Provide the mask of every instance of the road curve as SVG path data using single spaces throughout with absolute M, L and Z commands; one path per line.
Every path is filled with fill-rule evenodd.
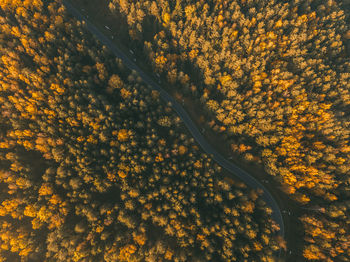
M 252 188 L 257 189 L 263 189 L 263 194 L 262 196 L 265 201 L 272 209 L 272 218 L 279 224 L 280 228 L 279 235 L 284 238 L 285 234 L 284 221 L 279 206 L 268 190 L 258 181 L 248 173 L 226 159 L 209 144 L 203 136 L 188 114 L 180 104 L 168 93 L 163 89 L 134 63 L 133 61 L 114 45 L 110 39 L 108 38 L 101 32 L 78 11 L 72 4 L 65 0 L 61 1 L 70 13 L 79 20 L 84 21 L 88 30 L 94 35 L 107 47 L 112 51 L 115 56 L 119 57 L 128 68 L 137 72 L 144 82 L 160 93 L 160 97 L 166 102 L 170 102 L 172 107 L 177 113 L 197 142 L 207 154 L 211 156 L 218 164 L 230 172 L 233 177 L 237 177 L 239 178 Z

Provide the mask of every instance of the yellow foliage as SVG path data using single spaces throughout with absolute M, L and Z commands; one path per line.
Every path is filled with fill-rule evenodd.
M 232 77 L 230 75 L 226 75 L 221 77 L 220 76 L 220 81 L 222 85 L 226 85 L 224 84 L 227 83 L 227 82 L 232 80 Z
M 275 38 L 277 37 L 275 33 L 271 31 L 272 32 L 269 32 L 266 34 L 267 38 L 273 39 L 277 39 Z
M 35 105 L 31 104 L 30 104 L 26 107 L 26 111 L 31 114 L 37 114 L 37 109 Z
M 165 25 L 167 25 L 169 23 L 170 19 L 171 18 L 169 13 L 163 13 L 163 14 L 162 18 Z
M 57 214 L 56 214 L 50 217 L 50 223 L 48 227 L 50 229 L 58 228 L 59 227 L 64 223 L 64 219 L 60 216 Z
M 197 50 L 192 50 L 189 52 L 189 56 L 191 59 L 195 59 L 193 58 L 197 57 L 199 51 Z
M 197 238 L 199 241 L 203 241 L 205 239 L 205 235 L 198 234 L 197 237 Z
M 152 203 L 147 203 L 146 205 L 145 203 L 145 207 L 148 211 L 149 210 L 152 208 Z
M 126 260 L 128 260 L 129 259 L 131 254 L 135 253 L 136 249 L 137 250 L 136 246 L 132 245 L 129 245 L 125 246 L 120 249 L 119 258 L 121 261 Z
M 11 146 L 6 142 L 0 142 L 0 149 L 10 148 L 9 147 Z
M 347 154 L 345 153 L 350 153 L 350 146 L 343 146 L 340 150 L 341 152 Z M 0 147 L 1 149 L 1 145 Z
M 36 146 L 35 144 L 35 148 L 39 151 L 43 153 L 46 153 L 50 150 L 45 146 L 37 144 Z
M 237 37 L 238 33 L 238 31 L 236 30 L 232 32 L 230 36 L 233 40 L 234 39 Z
M 39 229 L 43 224 L 37 216 L 36 218 L 35 218 L 31 221 L 32 225 L 32 228 L 35 229 Z
M 200 160 L 198 160 L 194 163 L 194 167 L 198 169 L 202 168 L 202 164 Z
M 262 85 L 261 81 L 257 81 L 253 83 L 255 84 L 253 86 L 254 90 L 255 88 L 259 88 L 263 86 Z
M 113 147 L 117 147 L 118 146 L 118 142 L 116 141 L 110 141 L 110 146 Z
M 112 89 L 111 90 L 115 89 L 119 89 L 123 87 L 124 86 L 123 82 L 118 75 L 114 74 L 110 77 L 110 78 L 108 82 L 108 86 Z
M 8 214 L 5 208 L 1 206 L 0 207 L 0 216 L 6 216 Z
M 159 56 L 157 56 L 155 60 L 157 66 L 161 67 L 162 66 L 167 62 L 167 58 L 161 55 Z
M 24 215 L 30 217 L 36 217 L 37 211 L 33 205 L 29 205 L 25 207 L 24 211 Z
M 21 143 L 25 148 L 30 150 L 34 148 L 34 144 L 33 143 L 26 140 Z
M 256 241 L 254 241 L 254 248 L 257 252 L 258 251 L 262 250 L 263 247 L 262 244 Z
M 168 260 L 172 260 L 173 252 L 169 249 L 167 249 L 166 254 L 165 252 L 164 258 Z
M 250 202 L 246 202 L 242 207 L 242 210 L 245 212 L 249 213 L 253 213 L 255 206 L 255 204 L 253 202 L 249 201 Z
M 304 249 L 303 254 L 304 257 L 309 260 L 318 260 L 324 258 L 324 256 L 320 251 L 318 247 L 314 245 L 311 245 Z
M 9 248 L 10 247 L 6 244 L 1 244 L 0 247 L 1 250 L 8 250 Z M 1 262 L 4 261 L 6 260 L 1 260 L 4 258 L 0 258 L 0 260 Z
M 327 193 L 325 197 L 327 200 L 334 201 L 338 199 L 337 196 L 333 194 Z
M 128 192 L 129 196 L 133 198 L 135 198 L 139 196 L 139 192 L 138 191 L 134 189 L 130 189 Z
M 331 108 L 332 104 L 320 104 L 320 108 L 324 109 L 322 110 L 327 110 Z
M 180 155 L 184 155 L 187 151 L 187 148 L 185 146 L 181 145 L 179 147 L 179 153 Z
M 283 24 L 281 19 L 279 20 L 275 23 L 275 28 L 280 28 Z
M 21 33 L 18 27 L 14 26 L 11 28 L 12 33 L 11 31 L 11 33 L 16 37 L 20 38 L 21 34 Z
M 53 191 L 52 187 L 48 184 L 44 184 L 40 187 L 39 191 L 39 195 L 41 196 L 48 195 L 52 195 Z
M 118 140 L 123 142 L 124 141 L 128 140 L 129 137 L 128 132 L 126 129 L 121 129 L 120 131 L 119 129 L 118 136 Z
M 98 140 L 96 139 L 91 135 L 89 135 L 86 141 L 89 143 L 96 144 L 98 143 Z
M 119 165 L 118 163 L 118 167 L 121 171 L 122 170 L 126 172 L 129 172 L 130 171 L 130 167 L 124 164 L 125 163 L 120 163 Z
M 28 255 L 33 249 L 28 234 L 23 232 L 22 228 L 18 228 L 17 230 L 13 230 L 9 231 L 1 232 L 0 236 L 2 241 L 1 245 L 1 249 L 4 250 L 9 250 L 12 252 L 16 252 L 22 257 L 28 256 Z
M 158 153 L 158 154 L 155 159 L 156 162 L 162 162 L 164 159 L 161 153 Z
M 141 246 L 143 246 L 145 243 L 147 239 L 145 235 L 143 234 L 139 234 L 141 235 L 134 234 L 133 237 L 134 241 Z
M 97 130 L 101 128 L 101 125 L 100 127 L 99 123 L 92 122 L 88 124 L 95 130 Z
M 310 201 L 310 198 L 308 197 L 304 194 L 299 194 L 301 195 L 297 195 L 295 198 L 297 201 L 304 204 Z
M 85 257 L 84 253 L 78 251 L 74 251 L 73 258 L 71 259 L 75 262 L 81 261 L 83 257 L 84 258 Z
M 118 175 L 120 178 L 124 178 L 128 175 L 126 173 L 120 170 L 118 171 Z
M 194 5 L 187 5 L 185 8 L 185 14 L 188 19 L 191 19 L 192 14 L 195 12 L 196 8 Z
M 58 84 L 53 83 L 52 85 L 51 83 L 50 89 L 54 90 L 55 91 L 60 94 L 64 93 L 65 90 Z
M 28 187 L 28 183 L 29 181 L 21 177 L 20 177 L 16 179 L 16 184 L 19 188 L 23 189 Z
M 51 41 L 55 40 L 55 36 L 51 33 L 46 31 L 44 34 L 45 38 L 47 41 Z
M 340 157 L 337 158 L 335 163 L 338 165 L 342 165 L 346 160 L 344 158 Z
M 266 43 L 265 42 L 261 42 L 260 41 L 259 46 L 261 49 L 262 50 L 264 50 L 266 47 Z
M 306 14 L 303 15 L 298 17 L 297 20 L 298 21 L 303 22 L 304 23 L 308 21 L 308 18 Z
M 23 257 L 27 257 L 32 250 L 31 248 L 26 248 L 22 249 L 19 253 L 19 256 Z
M 123 87 L 120 91 L 120 95 L 121 93 L 122 98 L 127 99 L 131 97 L 132 93 L 126 89 L 124 88 Z
M 62 201 L 60 197 L 56 194 L 53 194 L 50 199 L 49 202 L 53 205 L 57 205 L 61 203 L 62 203 Z
M 60 16 L 56 16 L 55 19 L 55 24 L 58 26 L 62 24 L 63 24 L 63 18 Z M 79 48 L 78 50 L 80 51 Z
M 111 181 L 111 182 L 115 182 L 116 181 L 116 177 L 114 173 L 107 173 L 107 179 Z
M 165 139 L 160 139 L 159 142 L 160 145 L 165 146 L 166 144 L 166 143 Z
M 52 215 L 52 213 L 44 206 L 42 206 L 38 212 L 37 217 L 41 220 L 39 221 L 46 222 L 50 219 L 50 218 Z
M 224 20 L 224 18 L 220 13 L 217 17 L 217 22 L 220 22 Z
M 19 199 L 13 198 L 15 199 L 8 199 L 3 201 L 1 206 L 0 207 L 0 216 L 9 215 L 10 215 L 14 218 L 19 218 L 20 220 L 22 215 L 19 212 L 18 207 L 20 206 L 21 202 Z

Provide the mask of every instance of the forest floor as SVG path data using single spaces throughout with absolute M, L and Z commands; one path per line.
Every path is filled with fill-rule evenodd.
M 257 163 L 248 162 L 241 157 L 238 153 L 232 151 L 227 141 L 209 126 L 209 123 L 215 119 L 204 113 L 203 106 L 197 101 L 195 101 L 189 97 L 185 97 L 177 92 L 173 89 L 169 88 L 170 84 L 164 85 L 166 79 L 162 79 L 162 87 L 180 102 L 184 101 L 183 106 L 197 126 L 202 130 L 204 129 L 203 135 L 211 145 L 224 156 L 232 162 L 254 176 L 257 180 L 262 182 L 276 200 L 281 210 L 287 211 L 287 213 L 283 213 L 285 225 L 285 232 L 287 244 L 287 256 L 286 261 L 304 261 L 302 254 L 302 237 L 301 224 L 298 218 L 307 211 L 298 207 L 297 203 L 289 198 L 288 195 L 281 191 L 280 186 L 264 169 L 262 165 Z M 137 65 L 150 76 L 155 76 L 148 63 L 144 62 L 141 58 L 133 56 L 130 52 L 130 46 L 126 47 L 120 40 L 117 33 L 121 30 L 125 30 L 125 22 L 123 18 L 119 18 L 112 14 L 108 9 L 108 0 L 96 0 L 92 1 L 82 0 L 75 0 L 72 4 L 78 8 L 100 31 L 111 38 L 113 36 L 113 43 L 121 49 L 124 53 L 133 58 L 137 58 Z M 188 134 L 191 138 L 191 134 L 186 130 Z M 292 214 L 288 216 L 288 210 Z M 268 181 L 266 184 L 261 181 Z M 291 249 L 292 253 L 288 254 Z M 226 170 L 223 169 L 225 175 Z M 108 29 L 104 26 L 108 26 Z

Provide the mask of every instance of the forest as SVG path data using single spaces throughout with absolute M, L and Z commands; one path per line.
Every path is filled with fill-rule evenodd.
M 271 218 L 271 210 L 261 198 L 261 192 L 249 188 L 240 181 L 229 179 L 221 168 L 210 157 L 201 151 L 170 107 L 161 101 L 157 92 L 144 85 L 136 72 L 130 71 L 90 34 L 86 30 L 83 24 L 70 17 L 59 1 L 23 0 L 0 0 L 0 230 L 0 261 L 108 261 L 275 261 L 278 253 L 284 246 L 284 241 L 278 237 L 279 226 Z M 334 212 L 334 217 L 346 216 L 338 207 Z
M 107 0 L 101 1 L 120 25 L 118 35 L 125 46 L 131 46 L 139 59 L 152 66 L 152 71 L 157 72 L 170 88 L 200 103 L 213 130 L 230 144 L 232 155 L 239 155 L 245 162 L 260 163 L 273 180 L 278 182 L 282 190 L 306 212 L 298 217 L 303 231 L 304 247 L 300 252 L 307 261 L 350 261 L 350 204 L 349 200 L 350 168 L 350 58 L 350 3 L 344 0 L 292 0 L 288 1 L 270 0 L 169 1 L 165 0 Z M 87 5 L 87 1 L 79 0 L 82 6 Z

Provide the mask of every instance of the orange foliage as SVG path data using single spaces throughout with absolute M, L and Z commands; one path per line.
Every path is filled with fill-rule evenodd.
M 136 243 L 141 246 L 143 246 L 145 243 L 147 239 L 145 235 L 143 234 L 133 234 L 133 238 Z
M 173 255 L 173 251 L 169 249 L 167 249 L 167 251 L 165 253 L 164 258 L 168 260 L 172 260 Z
M 107 173 L 107 177 L 109 181 L 114 182 L 116 181 L 116 177 L 114 173 Z
M 138 249 L 133 245 L 127 245 L 123 247 L 122 247 L 119 252 L 119 258 L 121 261 L 128 260 L 133 253 L 136 253 L 134 252 Z
M 304 257 L 309 260 L 317 260 L 324 259 L 325 257 L 324 255 L 317 246 L 313 245 L 311 245 L 304 249 L 303 254 Z
M 39 195 L 43 196 L 47 195 L 51 195 L 53 194 L 53 190 L 51 186 L 48 184 L 44 184 L 40 187 L 39 191 Z
M 166 62 L 167 62 L 167 58 L 161 55 L 161 56 L 156 57 L 155 61 L 157 66 L 159 67 L 163 67 Z
M 164 161 L 164 159 L 161 153 L 158 153 L 158 154 L 155 159 L 156 162 L 160 162 Z
M 132 93 L 128 90 L 124 88 L 121 88 L 120 93 L 123 99 L 127 99 L 131 97 Z
M 187 148 L 185 146 L 181 145 L 179 147 L 179 153 L 180 155 L 184 155 L 187 151 Z
M 202 162 L 199 160 L 198 160 L 194 163 L 194 167 L 198 169 L 202 168 Z
M 121 129 L 120 131 L 119 129 L 118 136 L 118 140 L 122 142 L 128 140 L 129 137 L 128 132 L 126 129 Z
M 118 172 L 118 176 L 121 178 L 126 178 L 127 175 L 124 171 L 120 170 Z

